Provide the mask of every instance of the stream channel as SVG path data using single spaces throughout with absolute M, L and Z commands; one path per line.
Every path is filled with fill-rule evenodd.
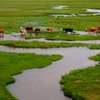
M 13 76 L 11 76 L 15 78 L 16 82 L 13 84 L 8 85 L 7 87 L 12 94 L 19 100 L 71 100 L 73 99 L 64 96 L 63 92 L 62 92 L 60 87 L 59 80 L 60 80 L 62 75 L 66 73 L 68 73 L 72 70 L 81 68 L 81 69 L 86 67 L 95 65 L 97 63 L 93 61 L 88 59 L 88 57 L 95 55 L 98 53 L 100 53 L 100 50 L 91 50 L 85 47 L 79 47 L 63 48 L 59 48 L 41 49 L 33 49 L 13 48 L 5 46 L 0 45 L 0 51 L 11 52 L 17 52 L 24 53 L 24 52 L 40 54 L 52 55 L 53 54 L 59 54 L 63 56 L 64 57 L 60 60 L 53 62 L 52 64 L 40 69 L 31 69 L 23 71 L 23 73 Z M 15 39 L 8 36 L 10 38 L 5 37 L 4 40 L 20 40 L 17 38 Z M 99 44 L 100 42 L 100 41 L 90 41 L 90 43 L 95 43 Z M 39 39 L 39 41 L 52 42 L 43 39 Z M 86 41 L 86 43 L 89 43 L 89 41 Z M 58 42 L 63 42 L 61 41 L 55 41 Z M 2 38 L 1 40 L 3 40 Z M 74 40 L 73 42 L 75 42 Z M 45 60 L 44 58 L 43 60 Z
M 52 63 L 52 64 L 45 67 L 46 68 L 36 69 L 32 69 L 23 71 L 23 73 L 13 76 L 15 78 L 16 82 L 13 84 L 8 85 L 7 87 L 12 94 L 19 100 L 73 100 L 69 98 L 64 96 L 63 92 L 61 91 L 59 81 L 62 75 L 69 72 L 74 69 L 81 68 L 83 68 L 94 65 L 97 63 L 93 61 L 91 61 L 87 58 L 94 55 L 95 55 L 100 52 L 100 50 L 91 50 L 84 47 L 80 47 L 62 48 L 42 49 L 29 49 L 15 48 L 11 48 L 4 46 L 0 46 L 0 51 L 11 52 L 26 52 L 40 54 L 49 54 L 47 55 L 55 54 L 59 54 L 63 56 L 63 59 L 60 60 Z

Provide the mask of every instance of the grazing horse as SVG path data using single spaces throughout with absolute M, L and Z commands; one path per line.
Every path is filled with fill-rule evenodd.
M 2 28 L 0 28 L 0 38 L 4 37 L 4 29 Z
M 46 30 L 50 32 L 52 32 L 56 30 L 56 28 L 54 27 L 47 27 Z
M 73 33 L 73 29 L 71 28 L 63 28 L 63 31 L 65 31 L 65 33 Z

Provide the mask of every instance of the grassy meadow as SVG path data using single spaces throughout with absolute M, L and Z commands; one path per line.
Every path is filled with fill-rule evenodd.
M 3 45 L 16 48 L 54 48 L 67 47 L 78 47 L 83 46 L 87 46 L 90 44 L 78 43 L 63 43 L 65 42 L 57 43 L 44 42 L 34 41 L 29 42 L 27 41 L 12 41 L 9 40 L 5 41 L 0 41 L 0 45 Z M 100 45 L 99 44 L 99 46 L 100 46 Z M 97 47 L 98 47 L 98 46 L 97 45 Z
M 76 0 L 13 0 L 0 0 L 0 27 L 4 28 L 5 29 L 5 33 L 18 32 L 20 29 L 20 27 L 24 27 L 28 25 L 32 25 L 34 27 L 38 27 L 43 26 L 47 27 L 48 26 L 53 26 L 58 28 L 59 31 L 59 28 L 68 27 L 74 28 L 76 30 L 85 30 L 86 27 L 91 26 L 96 26 L 100 25 L 100 21 L 99 16 L 95 16 L 79 17 L 61 17 L 57 18 L 50 16 L 53 14 L 83 14 L 90 13 L 85 10 L 88 8 L 100 9 L 100 1 L 98 0 L 92 0 L 92 3 L 91 0 L 78 0 L 76 3 Z M 53 9 L 53 7 L 58 6 L 60 5 L 67 6 L 69 6 L 63 9 L 57 10 L 59 9 Z M 34 24 L 35 23 L 37 24 Z

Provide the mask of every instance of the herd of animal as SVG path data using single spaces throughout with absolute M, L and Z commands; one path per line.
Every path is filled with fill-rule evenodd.
M 42 31 L 42 28 L 36 27 L 37 28 L 33 28 L 33 26 L 26 26 L 28 27 L 24 27 L 26 28 L 19 31 L 19 32 L 23 34 L 31 33 L 29 34 L 34 33 L 35 35 L 39 35 L 37 34 L 40 33 L 41 29 Z M 56 29 L 55 27 L 47 27 L 45 28 L 43 29 L 49 32 L 53 32 L 57 30 Z
M 25 35 L 29 33 L 29 34 L 34 33 L 36 35 L 38 35 L 39 32 L 40 34 L 41 28 L 37 27 L 38 28 L 33 28 L 33 26 L 28 26 L 23 29 L 18 32 L 22 34 L 20 35 Z M 100 26 L 96 26 L 98 27 L 88 27 L 86 28 L 86 32 L 88 32 L 90 34 L 94 34 L 98 35 L 98 32 L 100 36 Z M 74 29 L 70 28 L 64 28 L 62 29 L 66 34 L 70 33 L 72 34 L 76 31 Z M 46 27 L 45 30 L 49 32 L 53 32 L 57 30 L 57 28 L 55 27 Z M 4 32 L 5 32 L 3 28 L 0 28 L 0 38 L 4 37 Z
M 29 26 L 25 27 L 25 28 L 18 31 L 17 33 L 18 33 L 23 36 L 23 35 L 30 34 L 35 33 L 33 34 L 38 35 L 42 29 L 43 28 L 37 27 L 33 28 L 33 26 Z M 53 32 L 57 30 L 56 29 L 55 27 L 46 27 L 45 30 L 49 32 Z M 0 38 L 3 38 L 4 36 L 4 34 L 5 32 L 3 28 L 0 28 Z

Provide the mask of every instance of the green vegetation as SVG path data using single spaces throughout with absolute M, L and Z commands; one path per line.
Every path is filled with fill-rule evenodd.
M 46 66 L 50 64 L 54 61 L 58 60 L 62 58 L 62 56 L 58 55 L 50 55 L 52 56 L 44 55 L 37 55 L 33 53 L 34 54 L 30 53 L 12 53 L 0 52 L 0 100 L 16 100 L 8 91 L 6 88 L 6 86 L 7 84 L 15 82 L 15 80 L 10 76 L 15 75 L 20 73 L 24 70 L 34 68 L 41 68 Z M 43 60 L 44 59 L 46 60 Z
M 47 42 L 31 41 L 30 42 L 26 41 L 17 41 L 8 40 L 4 41 L 0 41 L 0 45 L 3 45 L 11 47 L 20 48 L 54 48 L 67 47 L 87 47 L 91 49 L 100 49 L 100 44 L 94 44 L 80 43 L 68 43 L 64 42 L 56 43 L 58 42 L 53 43 Z
M 100 9 L 100 0 L 77 0 L 79 1 L 73 0 L 0 0 L 0 28 L 4 28 L 6 34 L 13 32 L 17 32 L 21 29 L 27 27 L 25 26 L 31 25 L 34 27 L 46 27 L 50 26 L 55 27 L 57 28 L 57 32 L 50 33 L 43 31 L 39 35 L 34 37 L 30 36 L 24 38 L 40 38 L 42 37 L 47 39 L 56 40 L 94 40 L 100 40 L 100 36 L 89 36 L 71 35 L 67 35 L 62 32 L 62 28 L 66 27 L 70 27 L 76 30 L 81 30 L 85 31 L 86 27 L 95 26 L 100 26 L 100 16 L 96 16 L 72 17 L 53 17 L 50 15 L 55 14 L 83 14 L 90 13 L 85 10 L 88 8 Z M 39 55 L 27 53 L 22 53 L 24 54 L 18 53 L 12 53 L 0 52 L 0 100 L 16 100 L 8 91 L 6 88 L 6 85 L 15 81 L 11 76 L 22 72 L 23 70 L 31 68 L 40 68 L 52 63 L 52 61 L 58 60 L 59 59 L 63 57 L 56 55 L 49 56 L 45 55 Z M 79 78 L 80 79 L 76 79 L 72 82 L 68 82 L 68 90 L 67 95 L 72 96 L 75 98 L 77 97 L 79 100 L 84 98 L 88 98 L 88 100 L 92 100 L 93 97 L 99 100 L 100 98 L 99 94 L 100 90 L 100 85 L 99 87 L 100 81 L 100 74 L 99 76 L 100 70 L 100 65 L 96 65 L 96 67 L 91 67 L 83 70 L 79 70 L 75 72 L 71 72 L 71 77 L 67 78 L 70 80 L 72 78 L 73 80 L 75 76 Z M 30 42 L 22 41 L 0 41 L 0 45 L 4 45 L 12 47 L 25 48 L 53 48 L 58 47 L 76 47 L 85 46 L 92 49 L 100 49 L 100 44 L 94 44 L 74 43 L 63 43 L 65 42 L 59 43 L 50 43 L 34 41 Z M 60 9 L 62 10 L 53 9 L 54 6 L 60 6 L 58 5 L 68 6 L 68 8 Z M 83 90 L 79 88 L 75 89 L 71 89 L 77 86 L 79 85 L 86 88 L 87 90 L 84 88 L 84 92 Z M 64 80 L 67 75 L 63 77 L 61 83 L 67 82 L 67 81 Z M 63 88 L 66 94 L 67 89 L 65 85 Z M 96 59 L 100 58 L 99 54 Z M 45 58 L 45 61 L 41 60 Z M 72 92 L 71 90 L 75 90 L 75 93 L 74 91 Z M 80 73 L 76 74 L 78 73 L 76 72 L 82 72 Z M 74 85 L 71 83 L 76 83 Z M 84 78 L 82 77 L 84 74 Z M 89 87 L 93 87 L 92 89 Z M 91 77 L 86 77 L 89 76 Z
M 13 17 L 19 16 L 23 17 L 24 16 L 36 16 L 48 14 L 48 13 L 45 12 L 45 13 L 41 10 L 49 10 L 49 12 L 52 11 L 52 10 L 55 12 L 57 12 L 57 10 L 53 10 L 52 8 L 52 7 L 60 5 L 63 5 L 67 6 L 72 9 L 75 8 L 74 11 L 77 10 L 77 8 L 80 8 L 80 10 L 78 9 L 78 12 L 81 12 L 79 11 L 84 9 L 81 8 L 100 8 L 99 4 L 100 4 L 99 0 L 92 0 L 92 3 L 91 0 L 87 0 L 81 1 L 83 0 L 78 0 L 77 2 L 74 0 L 37 0 L 39 1 L 35 0 L 13 0 L 15 1 L 11 0 L 1 0 L 0 5 L 0 12 L 1 16 L 15 16 Z M 38 9 L 39 11 L 39 12 L 37 11 Z
M 66 47 L 75 47 L 86 46 L 87 45 L 88 46 L 90 44 L 78 43 L 63 43 L 65 42 L 57 43 L 44 42 L 34 41 L 29 41 L 31 42 L 25 41 L 14 41 L 8 40 L 6 41 L 0 41 L 0 45 L 3 45 L 11 47 L 24 48 L 53 48 Z
M 70 27 L 74 29 L 75 30 L 81 30 L 86 31 L 84 30 L 88 27 L 95 26 L 99 26 L 100 25 L 99 20 L 100 22 L 99 16 L 86 16 L 82 17 L 60 17 L 56 18 L 51 21 L 52 22 L 58 26 L 61 27 Z
M 62 90 L 63 90 L 65 95 L 71 97 L 76 100 L 99 100 L 100 98 L 100 64 L 98 64 L 98 65 L 90 67 L 83 69 L 75 70 L 70 72 L 70 73 L 63 76 L 62 77 L 60 82 Z M 100 61 L 100 54 L 97 55 L 89 58 L 96 61 Z
M 49 15 L 56 14 L 81 14 L 90 13 L 85 10 L 88 8 L 100 9 L 100 1 L 98 0 L 92 0 L 92 3 L 91 0 L 78 0 L 77 2 L 74 0 L 37 0 L 13 0 L 0 0 L 0 27 L 4 28 L 5 29 L 5 33 L 17 32 L 21 29 L 19 28 L 26 25 L 32 25 L 36 27 L 43 26 L 53 26 L 58 28 L 69 27 L 74 28 L 76 30 L 85 30 L 86 27 L 91 26 L 96 26 L 100 25 L 100 23 L 99 16 L 93 16 L 75 17 L 60 17 L 54 18 L 56 17 L 52 17 Z M 63 9 L 57 10 L 58 9 L 53 9 L 53 7 L 58 6 L 60 6 L 58 5 L 68 6 Z M 37 22 L 37 24 L 34 24 L 34 22 Z
M 95 16 L 81 17 L 57 17 L 57 18 L 48 16 L 38 17 L 40 16 L 36 17 L 32 16 L 34 17 L 0 17 L 0 27 L 3 27 L 5 29 L 5 33 L 18 32 L 21 28 L 21 27 L 25 28 L 26 26 L 31 25 L 34 27 L 49 27 L 47 26 L 51 27 L 52 26 L 57 28 L 57 31 L 61 31 L 58 33 L 62 32 L 62 30 L 61 32 L 62 28 L 66 27 L 70 27 L 74 29 L 75 30 L 80 30 L 85 31 L 86 27 L 96 26 L 100 26 L 100 23 L 99 16 Z
M 62 31 L 60 32 L 42 32 L 40 33 L 36 36 L 31 35 L 23 36 L 23 38 L 28 39 L 40 38 L 44 38 L 48 40 L 60 40 L 71 41 L 84 40 L 100 40 L 100 36 L 94 35 L 81 35 L 74 33 L 76 34 L 66 34 L 66 33 Z
M 100 61 L 100 53 L 95 56 L 90 57 L 90 59 L 96 61 Z

